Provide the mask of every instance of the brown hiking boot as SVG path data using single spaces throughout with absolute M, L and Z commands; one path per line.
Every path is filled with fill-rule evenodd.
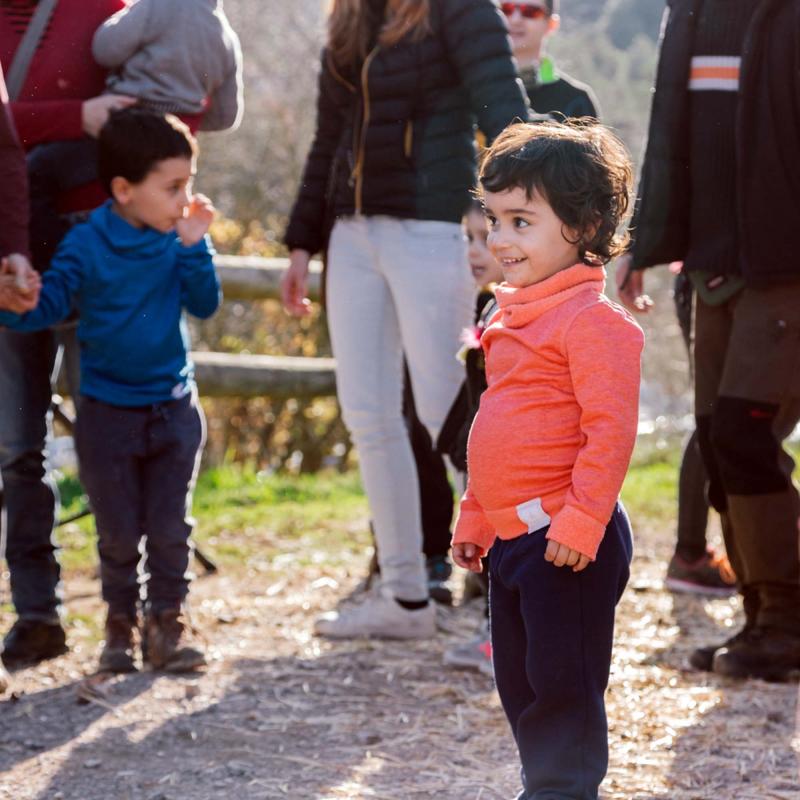
M 783 682 L 800 679 L 800 634 L 769 627 L 758 626 L 749 631 L 737 641 L 717 651 L 713 659 L 713 671 L 718 674 L 739 679 L 758 678 L 772 682 Z
M 134 659 L 134 631 L 137 627 L 135 618 L 123 613 L 113 613 L 109 612 L 105 627 L 105 641 L 98 661 L 98 672 L 126 673 L 136 671 Z
M 186 622 L 181 609 L 169 609 L 158 612 L 149 612 L 145 622 L 144 657 L 153 668 L 173 672 L 184 672 L 193 670 L 205 665 L 206 661 L 204 653 L 197 647 L 188 642 L 193 629 Z

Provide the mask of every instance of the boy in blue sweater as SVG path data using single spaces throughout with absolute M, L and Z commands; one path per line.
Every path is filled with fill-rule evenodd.
M 82 401 L 75 434 L 81 477 L 96 519 L 103 599 L 108 607 L 105 641 L 98 665 L 102 671 L 125 672 L 135 670 L 134 645 L 141 580 L 146 601 L 142 648 L 143 660 L 169 671 L 186 671 L 204 664 L 203 652 L 190 644 L 181 609 L 188 591 L 191 522 L 189 510 L 205 428 L 195 386 L 183 310 L 201 319 L 212 315 L 220 303 L 220 290 L 207 233 L 214 209 L 203 195 L 190 195 L 197 147 L 187 127 L 176 118 L 133 109 L 113 113 L 98 140 L 98 173 L 112 199 L 92 213 L 86 223 L 75 226 L 64 239 L 42 283 L 38 307 L 23 315 L 0 311 L 0 324 L 22 331 L 42 330 L 66 318 L 75 306 L 80 312 L 81 379 Z M 144 568 L 139 577 L 140 545 L 144 537 Z

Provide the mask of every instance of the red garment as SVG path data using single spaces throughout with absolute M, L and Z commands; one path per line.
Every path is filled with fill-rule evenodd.
M 0 256 L 5 256 L 11 253 L 22 253 L 28 256 L 28 177 L 25 168 L 25 154 L 20 146 L 7 105 L 8 98 L 2 70 L 0 70 Z
M 645 337 L 629 313 L 603 296 L 605 269 L 578 264 L 535 284 L 518 289 L 503 284 L 495 291 L 500 308 L 480 340 L 486 355 L 487 390 L 483 394 L 468 442 L 468 484 L 452 541 L 477 544 L 485 553 L 496 538 L 509 539 L 550 526 L 546 536 L 594 559 L 620 491 L 627 470 L 637 431 L 640 357 Z
M 124 0 L 60 0 L 34 57 L 19 99 L 10 106 L 22 144 L 26 150 L 44 142 L 77 139 L 83 137 L 81 110 L 83 101 L 104 93 L 106 72 L 94 62 L 91 53 L 91 43 L 95 31 L 105 19 L 124 7 Z M 27 0 L 0 0 L 0 65 L 7 72 L 36 4 Z M 60 203 L 62 212 L 77 211 L 95 207 L 106 199 L 100 184 L 93 184 L 73 192 Z

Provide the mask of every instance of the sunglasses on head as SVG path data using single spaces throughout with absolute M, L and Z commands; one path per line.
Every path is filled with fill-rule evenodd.
M 500 6 L 501 10 L 507 17 L 511 17 L 516 9 L 524 19 L 535 20 L 544 18 L 549 16 L 549 11 L 544 7 L 517 2 L 503 2 Z

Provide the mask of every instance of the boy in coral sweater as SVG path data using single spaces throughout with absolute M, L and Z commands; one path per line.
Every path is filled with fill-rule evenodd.
M 608 752 L 604 694 L 609 676 L 615 607 L 628 580 L 632 546 L 630 523 L 618 498 L 635 441 L 643 334 L 630 315 L 603 295 L 606 264 L 623 246 L 615 233 L 627 209 L 632 173 L 626 149 L 609 130 L 599 125 L 521 124 L 509 127 L 492 145 L 481 168 L 480 189 L 490 227 L 488 246 L 502 266 L 505 282 L 496 289 L 499 310 L 482 337 L 488 383 L 467 442 L 469 479 L 453 538 L 453 558 L 461 567 L 480 572 L 482 556 L 489 552 L 491 634 L 496 685 L 519 749 L 524 789 L 518 798 L 595 800 L 607 768 Z

